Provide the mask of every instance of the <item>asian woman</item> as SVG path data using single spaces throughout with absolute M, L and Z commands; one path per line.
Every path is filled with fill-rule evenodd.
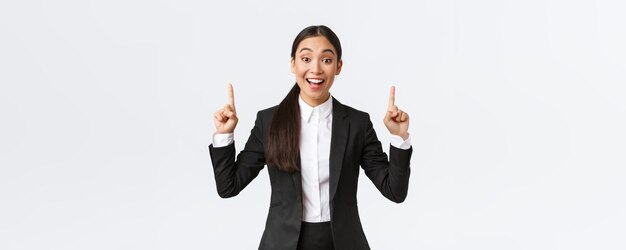
M 385 198 L 397 203 L 403 202 L 407 196 L 410 172 L 410 160 L 412 153 L 408 129 L 409 125 L 409 115 L 395 105 L 395 87 L 391 86 L 387 111 L 383 121 L 392 136 L 388 155 L 384 153 L 368 114 L 340 103 L 330 92 L 336 76 L 340 74 L 343 65 L 341 44 L 335 33 L 328 27 L 322 25 L 306 27 L 296 36 L 291 49 L 291 71 L 294 75 L 296 83 L 279 105 L 259 111 L 253 128 L 243 150 L 236 155 L 233 134 L 238 122 L 233 87 L 229 84 L 229 102 L 213 114 L 216 132 L 213 136 L 213 143 L 209 146 L 218 194 L 223 198 L 233 197 L 240 193 L 258 174 L 267 164 L 271 187 L 271 199 L 264 232 L 258 249 L 370 249 L 361 224 L 357 204 L 357 189 L 360 167 Z

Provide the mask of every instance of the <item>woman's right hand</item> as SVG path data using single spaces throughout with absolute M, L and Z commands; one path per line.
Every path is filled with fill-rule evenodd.
M 229 84 L 228 89 L 228 103 L 222 108 L 215 112 L 214 119 L 215 126 L 218 133 L 222 134 L 227 133 L 233 133 L 238 122 L 238 118 L 236 112 L 234 101 L 234 96 L 232 84 Z

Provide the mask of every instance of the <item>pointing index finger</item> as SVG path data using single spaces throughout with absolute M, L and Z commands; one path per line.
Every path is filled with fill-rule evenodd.
M 395 104 L 395 86 L 391 86 L 390 93 L 389 97 L 388 110 L 392 110 L 391 109 Z
M 234 101 L 234 94 L 233 87 L 231 83 L 229 83 L 228 90 L 228 104 L 234 109 L 235 106 Z

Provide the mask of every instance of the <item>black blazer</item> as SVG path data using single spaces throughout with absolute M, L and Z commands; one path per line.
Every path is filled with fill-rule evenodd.
M 357 204 L 357 191 L 359 166 L 382 194 L 390 200 L 399 203 L 404 201 L 407 195 L 409 180 L 412 149 L 404 150 L 390 146 L 390 160 L 383 151 L 368 114 L 344 105 L 333 99 L 333 113 L 330 158 L 329 184 L 331 225 L 335 249 L 370 249 L 361 225 Z M 244 149 L 238 154 L 236 162 L 234 143 L 228 146 L 216 148 L 209 146 L 218 193 L 223 198 L 234 197 L 255 178 L 265 165 L 265 152 L 268 130 L 275 107 L 258 111 L 256 121 Z M 301 172 L 289 173 L 281 171 L 272 166 L 268 166 L 271 188 L 271 200 L 265 229 L 258 249 L 296 249 L 302 220 Z

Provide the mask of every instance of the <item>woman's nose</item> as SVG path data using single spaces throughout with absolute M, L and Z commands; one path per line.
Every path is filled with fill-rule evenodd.
M 311 73 L 319 74 L 323 73 L 323 71 L 320 63 L 318 62 L 313 62 L 311 65 L 311 70 L 310 68 Z

